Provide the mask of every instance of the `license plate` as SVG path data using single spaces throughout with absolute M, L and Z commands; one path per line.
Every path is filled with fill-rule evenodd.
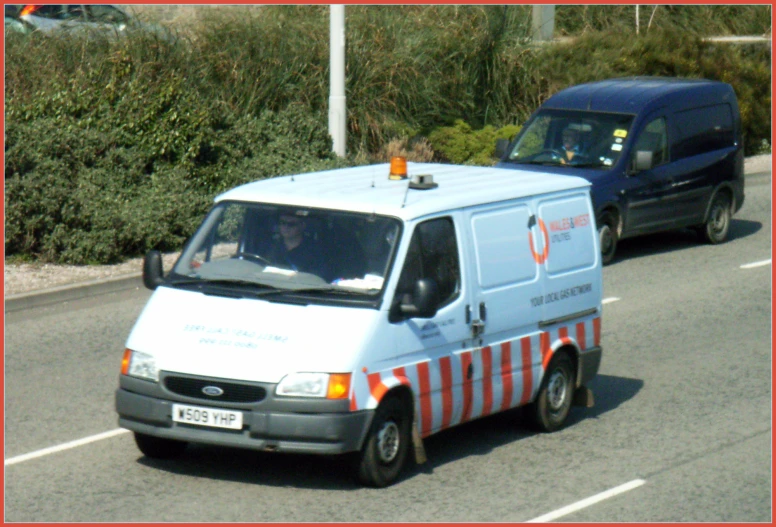
M 242 428 L 243 422 L 243 416 L 242 412 L 206 407 L 200 407 L 177 404 L 173 404 L 172 411 L 172 419 L 176 422 L 202 426 L 214 427 L 232 429 L 238 430 Z

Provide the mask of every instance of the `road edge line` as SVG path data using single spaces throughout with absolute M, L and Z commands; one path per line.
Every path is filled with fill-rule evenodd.
M 9 313 L 53 304 L 79 300 L 85 298 L 123 291 L 142 287 L 142 276 L 138 274 L 128 275 L 63 286 L 55 287 L 45 290 L 5 297 L 5 312 Z

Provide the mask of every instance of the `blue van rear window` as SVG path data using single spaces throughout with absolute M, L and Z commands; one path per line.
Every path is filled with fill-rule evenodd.
M 732 110 L 727 103 L 691 109 L 676 113 L 677 139 L 673 148 L 673 156 L 675 160 L 702 154 L 734 146 L 734 136 Z

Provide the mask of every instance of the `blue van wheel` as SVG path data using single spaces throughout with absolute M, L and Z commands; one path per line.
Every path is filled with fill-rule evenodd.
M 376 487 L 384 487 L 394 482 L 398 477 L 405 463 L 408 453 L 411 436 L 411 418 L 405 404 L 399 397 L 389 396 L 378 405 L 370 430 L 358 460 L 358 479 L 363 484 Z
M 599 240 L 601 251 L 602 264 L 607 266 L 614 258 L 617 245 L 617 239 L 616 222 L 614 216 L 608 212 L 604 212 L 601 216 L 598 222 L 598 228 Z
M 720 193 L 714 197 L 706 223 L 700 230 L 700 232 L 706 241 L 712 244 L 719 244 L 726 240 L 729 230 L 731 218 L 731 210 L 730 201 L 727 195 Z

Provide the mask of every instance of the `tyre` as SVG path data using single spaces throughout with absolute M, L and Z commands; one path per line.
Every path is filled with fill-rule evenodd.
M 565 352 L 557 352 L 553 357 L 546 371 L 541 385 L 536 400 L 528 406 L 529 417 L 537 429 L 544 432 L 554 432 L 562 427 L 569 413 L 572 404 L 575 387 L 575 375 L 572 360 Z
M 617 245 L 617 224 L 615 218 L 611 213 L 605 212 L 601 216 L 598 222 L 598 227 L 599 241 L 601 249 L 602 264 L 607 266 L 614 258 Z
M 156 437 L 136 432 L 135 431 L 134 436 L 136 444 L 141 452 L 148 457 L 158 459 L 172 459 L 180 456 L 187 446 L 186 442 Z
M 731 217 L 731 206 L 729 197 L 725 194 L 719 193 L 714 197 L 709 211 L 709 215 L 705 224 L 698 230 L 706 242 L 713 244 L 718 244 L 725 241 L 729 232 Z
M 405 463 L 409 450 L 411 438 L 411 416 L 406 404 L 398 397 L 390 396 L 381 402 L 375 413 L 372 424 L 364 445 L 358 457 L 357 475 L 360 482 L 365 485 L 377 487 L 384 487 L 394 482 L 399 475 Z

